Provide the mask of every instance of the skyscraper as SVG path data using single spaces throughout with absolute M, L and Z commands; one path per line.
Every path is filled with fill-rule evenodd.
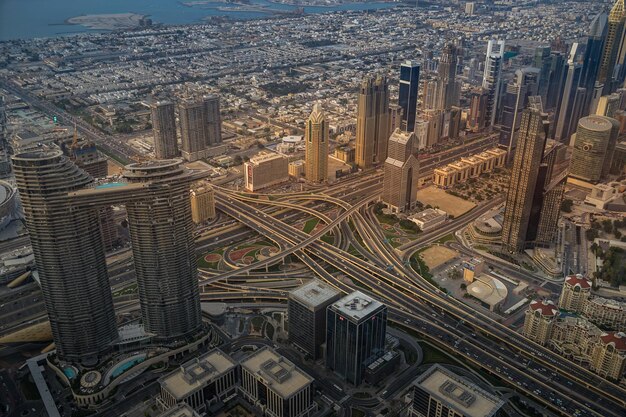
M 326 182 L 328 178 L 328 136 L 329 132 L 321 106 L 316 103 L 306 125 L 305 134 L 305 177 L 307 181 L 317 183 Z
M 7 123 L 6 108 L 5 97 L 2 95 L 0 95 L 0 147 L 4 148 L 6 146 L 7 136 L 7 127 L 8 121 Z
M 497 114 L 499 107 L 501 84 L 502 64 L 503 64 L 505 43 L 501 40 L 491 40 L 488 42 L 482 86 L 487 92 L 486 120 L 488 125 L 495 125 Z
M 175 116 L 175 107 L 173 103 L 168 101 L 162 101 L 151 104 L 151 116 L 154 141 L 154 151 L 156 159 L 169 159 L 178 156 L 177 135 Z
M 188 98 L 183 98 L 179 104 L 179 116 L 181 136 L 181 148 L 183 157 L 189 161 L 195 161 L 203 157 L 203 152 L 206 146 L 208 135 L 206 113 L 204 103 L 199 101 Z
M 207 157 L 209 148 L 214 145 L 221 143 L 221 119 L 220 112 L 219 97 L 215 96 L 205 96 L 201 100 L 188 98 L 184 98 L 179 105 L 179 115 L 181 135 L 182 153 L 183 157 L 189 161 L 193 161 Z
M 341 297 L 341 293 L 328 285 L 317 280 L 311 280 L 310 282 L 290 292 L 288 300 L 289 330 L 289 341 L 303 350 L 315 360 L 322 356 L 321 347 L 326 340 L 326 308 Z
M 516 146 L 518 132 L 520 124 L 521 114 L 523 110 L 528 104 L 528 97 L 536 95 L 538 90 L 538 83 L 540 70 L 536 68 L 525 68 L 516 71 L 514 80 L 508 84 L 502 102 L 501 128 L 499 142 L 500 146 L 507 150 L 507 157 L 510 161 L 514 154 Z
M 585 51 L 582 62 L 582 71 L 580 79 L 580 86 L 586 89 L 588 96 L 586 100 L 584 109 L 581 116 L 587 116 L 590 112 L 591 92 L 597 87 L 603 86 L 602 82 L 597 81 L 602 61 L 603 53 L 603 47 L 608 28 L 606 13 L 600 13 L 593 20 L 589 31 Z
M 547 101 L 547 96 L 550 80 L 550 73 L 552 65 L 551 47 L 538 47 L 535 49 L 535 53 L 533 67 L 538 69 L 539 73 L 538 77 L 538 82 L 537 95 L 541 96 L 544 103 Z
M 471 93 L 470 98 L 470 109 L 467 121 L 467 128 L 472 132 L 480 132 L 485 128 L 486 120 L 486 115 L 488 95 L 487 91 L 486 91 L 480 87 L 480 89 Z
M 194 231 L 189 195 L 192 179 L 191 173 L 183 167 L 181 160 L 160 160 L 128 165 L 123 172 L 123 177 L 131 186 L 136 185 L 142 187 L 143 194 L 125 202 L 127 212 L 140 300 L 142 319 L 145 330 L 154 334 L 157 339 L 167 341 L 179 340 L 200 330 L 202 326 L 195 250 Z
M 417 178 L 419 167 L 419 162 L 413 153 L 416 138 L 414 132 L 403 132 L 397 129 L 389 139 L 388 156 L 384 166 L 384 179 L 382 200 L 393 212 L 401 212 L 412 209 L 415 205 L 417 188 Z
M 357 290 L 332 304 L 327 309 L 327 343 L 326 366 L 348 382 L 356 386 L 361 383 L 364 371 L 367 366 L 383 355 L 385 344 L 387 320 L 387 306 Z
M 593 115 L 580 119 L 576 133 L 572 139 L 574 147 L 571 160 L 570 169 L 570 176 L 589 182 L 595 183 L 599 181 L 607 174 L 611 164 L 611 159 L 616 143 L 619 130 L 619 123 L 617 120 L 603 116 Z
M 557 112 L 554 139 L 563 143 L 568 144 L 573 129 L 572 124 L 577 122 L 579 117 L 576 104 L 579 91 L 579 85 L 583 67 L 577 62 L 578 58 L 578 44 L 574 43 L 571 48 L 568 59 L 566 76 L 561 100 Z M 586 90 L 581 91 L 586 94 Z
M 456 80 L 456 73 L 458 57 L 458 48 L 454 45 L 449 43 L 444 47 L 439 61 L 438 70 L 438 85 L 435 109 L 442 110 L 448 110 L 453 106 L 459 106 L 460 90 Z
M 531 101 L 531 106 L 524 110 L 522 114 L 516 153 L 515 154 L 507 196 L 502 229 L 502 243 L 504 248 L 511 252 L 520 252 L 526 248 L 528 230 L 536 187 L 549 127 L 548 116 L 542 109 L 540 105 L 534 105 Z
M 358 98 L 357 123 L 355 151 L 355 162 L 358 167 L 362 169 L 366 169 L 371 168 L 373 164 L 385 162 L 387 150 L 387 141 L 389 134 L 389 96 L 386 78 L 382 76 L 374 78 L 366 78 L 361 85 Z
M 64 361 L 94 365 L 112 349 L 111 344 L 117 337 L 117 330 L 97 210 L 75 210 L 67 194 L 88 186 L 93 181 L 90 176 L 75 165 L 58 149 L 44 149 L 15 155 L 13 159 L 14 171 L 40 279 L 43 296 L 59 358 Z
M 400 65 L 400 79 L 398 104 L 403 108 L 403 129 L 409 132 L 413 132 L 414 130 L 417 106 L 420 72 L 420 64 L 415 61 L 406 61 Z
M 389 107 L 389 127 L 388 131 L 390 135 L 393 132 L 397 129 L 401 129 L 402 125 L 402 121 L 403 111 L 402 107 L 396 104 L 391 104 Z
M 219 96 L 213 95 L 203 96 L 203 102 L 205 107 L 207 128 L 207 140 L 206 147 L 218 144 L 222 142 L 221 127 L 221 123 L 220 100 Z
M 616 0 L 608 16 L 608 21 L 606 39 L 603 48 L 601 61 L 598 74 L 598 81 L 604 85 L 604 95 L 608 94 L 613 91 L 613 86 L 616 64 L 623 63 L 624 32 L 626 19 L 626 9 L 624 0 Z

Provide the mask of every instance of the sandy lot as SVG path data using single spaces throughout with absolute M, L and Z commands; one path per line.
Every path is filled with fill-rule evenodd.
M 425 205 L 429 205 L 440 208 L 440 209 L 457 218 L 466 213 L 476 206 L 474 203 L 448 194 L 443 190 L 433 186 L 431 186 L 418 191 L 417 196 L 417 200 L 421 202 Z
M 107 160 L 108 166 L 108 175 L 114 175 L 121 174 L 122 170 L 123 167 L 115 161 L 114 161 L 110 159 Z
M 424 261 L 431 271 L 432 270 L 460 255 L 458 252 L 443 246 L 432 246 L 420 253 Z

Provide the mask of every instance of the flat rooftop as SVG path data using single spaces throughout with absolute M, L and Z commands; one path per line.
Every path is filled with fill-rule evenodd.
M 314 310 L 320 307 L 328 304 L 330 300 L 336 299 L 341 293 L 334 288 L 318 280 L 314 279 L 292 291 L 289 297 Z
M 289 398 L 313 382 L 313 378 L 301 370 L 288 360 L 266 346 L 258 350 L 240 362 L 242 367 L 263 380 L 267 387 L 284 399 Z
M 158 415 L 157 417 L 200 417 L 190 406 L 185 403 L 180 403 Z
M 236 367 L 236 363 L 227 355 L 217 348 L 205 354 L 188 362 L 187 362 L 169 374 L 163 377 L 159 381 L 161 386 L 167 390 L 174 397 L 181 400 L 210 381 L 226 373 Z
M 494 395 L 492 395 L 475 384 L 453 373 L 437 363 L 430 368 L 415 380 L 414 385 L 419 387 L 441 402 L 458 413 L 466 417 L 491 417 L 502 407 L 503 401 Z
M 359 291 L 355 291 L 332 304 L 332 308 L 344 316 L 354 319 L 358 321 L 368 317 L 380 308 L 384 306 L 382 303 Z

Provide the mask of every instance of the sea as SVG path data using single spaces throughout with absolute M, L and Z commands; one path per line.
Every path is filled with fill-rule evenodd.
M 221 2 L 203 4 L 200 6 L 188 7 L 178 0 L 0 0 L 0 41 L 62 36 L 75 33 L 97 32 L 83 26 L 66 24 L 66 19 L 83 15 L 129 13 L 146 15 L 156 23 L 174 25 L 200 23 L 206 18 L 212 16 L 227 16 L 234 19 L 254 19 L 268 17 L 272 13 L 240 10 L 219 10 L 220 7 L 236 7 L 236 5 Z M 346 10 L 372 10 L 393 7 L 395 3 L 374 2 L 349 3 L 325 7 L 304 7 L 304 12 L 310 14 Z M 296 9 L 296 6 L 273 3 L 266 0 L 249 0 L 252 5 L 264 6 L 268 9 L 287 11 Z

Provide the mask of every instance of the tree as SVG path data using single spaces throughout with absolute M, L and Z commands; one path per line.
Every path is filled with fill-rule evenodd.
M 611 220 L 607 219 L 602 221 L 602 225 L 604 232 L 608 233 L 612 233 L 613 229 L 613 224 Z
M 243 160 L 241 156 L 240 155 L 236 155 L 233 159 L 233 160 L 236 166 L 242 164 Z
M 592 229 L 588 229 L 585 231 L 585 235 L 588 241 L 592 241 L 599 236 L 598 230 L 594 228 L 590 228 Z
M 572 211 L 573 201 L 570 199 L 564 199 L 561 204 L 561 211 L 562 211 L 566 213 L 571 213 Z

